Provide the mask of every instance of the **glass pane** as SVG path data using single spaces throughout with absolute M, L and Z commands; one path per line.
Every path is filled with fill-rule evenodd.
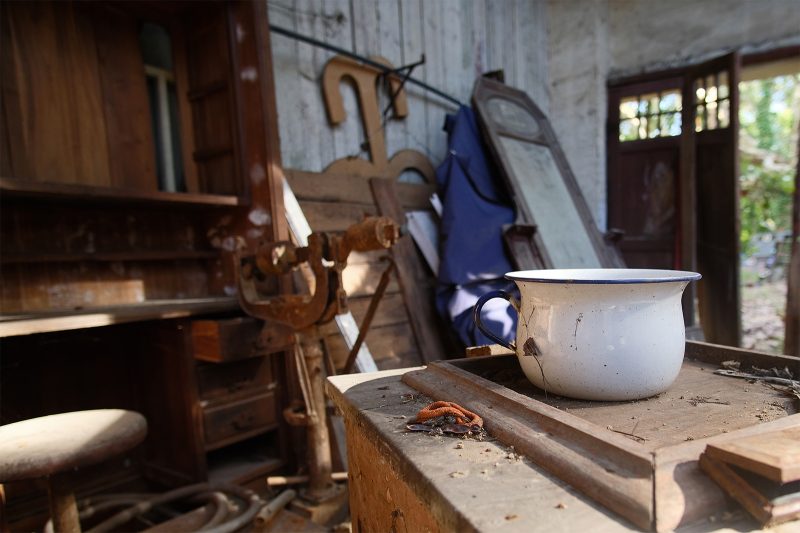
M 657 115 L 649 118 L 647 132 L 648 130 L 648 138 L 654 138 L 658 136 L 659 132 L 659 116 Z
M 173 62 L 172 57 L 171 42 L 169 34 L 164 27 L 150 23 L 144 23 L 141 28 L 139 35 L 140 45 L 144 64 L 154 66 L 169 71 L 173 71 Z
M 663 113 L 663 111 L 677 111 L 681 109 L 681 95 L 679 91 L 670 91 L 662 94 L 660 102 L 660 109 Z
M 705 105 L 697 105 L 695 113 L 696 113 L 695 118 L 695 131 L 699 132 L 705 129 Z
M 707 129 L 717 129 L 717 102 L 712 102 L 707 104 L 706 108 L 707 112 Z
M 706 98 L 706 102 L 715 102 L 717 99 L 717 87 L 715 86 L 710 86 L 707 90 Z
M 641 118 L 640 121 L 638 133 L 638 138 L 643 139 L 647 138 L 648 120 L 648 118 Z
M 706 92 L 708 93 L 710 88 L 716 86 L 715 75 L 711 74 L 706 76 L 705 80 L 705 84 Z M 706 101 L 710 100 L 709 99 L 707 94 Z
M 694 84 L 695 90 L 695 96 L 696 102 L 701 102 L 705 101 L 705 89 L 703 85 L 703 79 L 697 79 Z
M 719 102 L 718 115 L 718 124 L 719 128 L 725 128 L 729 127 L 730 123 L 730 100 L 726 99 Z
M 727 98 L 729 94 L 728 87 L 728 71 L 721 71 L 718 75 L 718 99 Z
M 638 111 L 639 115 L 644 116 L 648 114 L 648 100 L 645 98 L 643 98 L 639 100 L 638 105 Z
M 638 119 L 634 118 L 635 119 L 628 119 L 620 121 L 619 130 L 619 137 L 620 141 L 638 140 Z
M 681 135 L 682 127 L 682 116 L 680 112 L 673 114 L 674 118 L 674 122 L 670 126 L 669 132 L 671 136 L 677 136 Z
M 657 114 L 659 110 L 659 97 L 657 94 L 649 95 L 649 112 L 652 116 L 652 114 Z
M 635 117 L 636 115 L 638 104 L 638 100 L 635 98 L 625 98 L 621 100 L 619 109 L 620 111 L 620 118 L 624 119 L 631 118 Z

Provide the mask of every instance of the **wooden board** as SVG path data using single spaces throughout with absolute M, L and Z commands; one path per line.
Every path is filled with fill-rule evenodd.
M 405 235 L 392 248 L 391 253 L 396 265 L 396 270 L 406 306 L 409 311 L 409 318 L 422 356 L 425 361 L 444 359 L 446 355 L 443 344 L 435 328 L 438 318 L 432 301 L 433 291 L 428 289 L 430 281 L 426 270 L 414 248 L 410 236 Z M 399 226 L 405 222 L 405 214 L 399 204 L 393 182 L 385 179 L 373 178 L 370 183 L 380 214 L 392 218 Z
M 710 456 L 725 462 L 759 474 L 778 483 L 785 483 L 800 480 L 800 428 L 791 428 L 744 438 L 733 442 L 728 442 L 709 444 L 706 453 Z
M 513 196 L 517 209 L 518 223 L 537 226 L 532 239 L 536 255 L 540 256 L 546 268 L 573 268 L 620 267 L 624 264 L 617 250 L 604 241 L 594 222 L 592 215 L 546 116 L 524 92 L 486 78 L 478 78 L 473 93 L 473 102 L 489 148 Z
M 691 522 L 723 505 L 725 501 L 719 490 L 699 470 L 697 460 L 707 443 L 729 441 L 773 430 L 800 427 L 800 416 L 795 407 L 777 392 L 762 385 L 737 383 L 734 379 L 712 374 L 710 364 L 687 360 L 679 380 L 668 392 L 648 400 L 610 404 L 599 402 L 579 402 L 545 395 L 542 391 L 521 388 L 514 390 L 495 377 L 499 371 L 508 374 L 502 379 L 518 383 L 522 375 L 512 355 L 431 363 L 425 370 L 406 373 L 403 378 L 406 383 L 437 400 L 454 401 L 483 416 L 489 433 L 515 448 L 552 473 L 641 528 L 663 531 Z M 730 405 L 710 403 L 714 397 L 723 397 Z M 773 410 L 767 408 L 782 400 L 786 401 Z

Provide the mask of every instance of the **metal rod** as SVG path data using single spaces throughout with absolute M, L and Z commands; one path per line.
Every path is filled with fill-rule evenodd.
M 270 24 L 269 27 L 272 32 L 276 33 L 343 55 L 372 67 L 384 73 L 395 73 L 396 69 L 392 69 L 382 64 L 365 57 L 336 46 L 318 40 L 275 25 Z M 407 81 L 424 89 L 440 97 L 457 106 L 463 105 L 461 101 L 413 77 L 409 77 Z

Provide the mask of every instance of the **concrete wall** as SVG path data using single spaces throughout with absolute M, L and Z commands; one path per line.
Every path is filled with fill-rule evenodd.
M 476 75 L 486 71 L 504 68 L 507 83 L 524 89 L 547 110 L 547 38 L 544 14 L 546 5 L 540 1 L 516 0 L 495 1 L 487 0 L 269 0 L 270 23 L 308 35 L 363 55 L 381 55 L 397 66 L 417 61 L 425 53 L 426 63 L 414 70 L 414 76 L 468 104 Z M 321 96 L 320 77 L 326 61 L 334 54 L 273 33 L 272 44 L 283 165 L 289 168 L 318 171 L 337 159 L 359 153 L 359 147 L 364 139 L 354 93 L 349 85 L 341 84 L 348 117 L 345 123 L 332 129 L 328 124 Z M 455 111 L 454 107 L 414 86 L 407 86 L 409 115 L 404 121 L 389 121 L 386 132 L 388 156 L 405 147 L 423 151 L 436 166 L 445 157 L 446 137 L 442 129 L 445 113 Z
M 606 145 L 607 79 L 694 63 L 736 49 L 747 52 L 800 43 L 800 0 L 704 0 L 671 0 L 667 2 L 640 0 L 548 0 L 548 11 L 550 117 L 569 160 L 599 226 L 604 229 L 606 220 Z

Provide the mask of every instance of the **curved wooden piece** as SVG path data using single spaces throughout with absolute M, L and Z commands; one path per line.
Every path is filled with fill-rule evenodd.
M 405 171 L 409 170 L 417 172 L 424 178 L 427 183 L 435 184 L 435 170 L 431 162 L 425 155 L 418 151 L 409 149 L 405 149 L 394 154 L 389 162 L 387 169 L 383 176 L 392 179 L 396 179 Z
M 381 72 L 375 68 L 344 56 L 335 56 L 325 65 L 322 76 L 323 97 L 329 121 L 333 125 L 341 124 L 346 118 L 340 86 L 342 80 L 346 78 L 353 81 L 358 99 L 365 137 L 369 142 L 370 161 L 357 159 L 347 160 L 339 160 L 353 162 L 365 176 L 376 176 L 375 168 L 382 169 L 388 164 L 384 135 L 381 125 L 381 111 L 378 104 L 378 82 Z M 400 90 L 401 78 L 396 75 L 389 75 L 390 96 L 398 92 L 392 103 L 395 116 L 403 119 L 408 113 L 406 94 L 404 90 Z M 385 58 L 373 55 L 372 60 L 393 68 L 392 64 Z M 374 169 L 370 174 L 369 168 Z M 362 161 L 366 164 L 357 163 Z

